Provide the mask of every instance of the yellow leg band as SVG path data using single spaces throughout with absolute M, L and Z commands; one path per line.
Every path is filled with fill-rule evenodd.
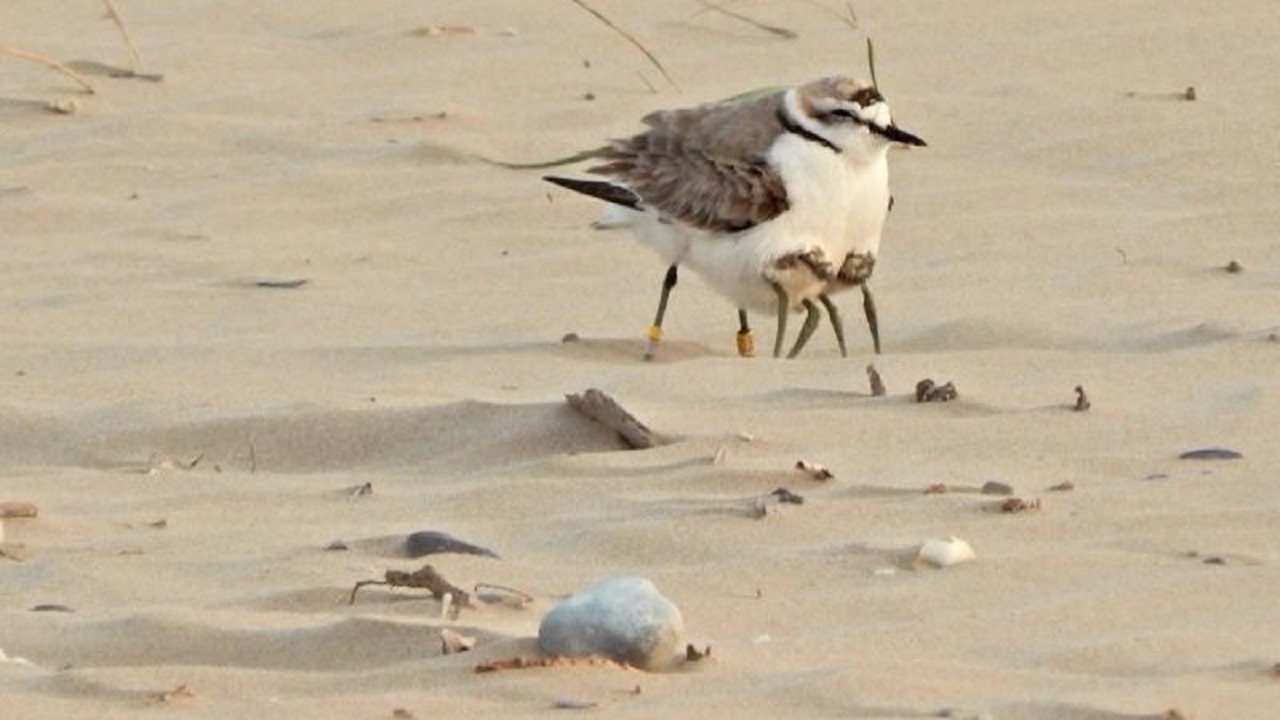
M 662 336 L 662 328 L 657 325 L 652 325 L 648 327 L 646 334 L 648 340 L 655 343 L 660 341 Z
M 751 331 L 740 332 L 736 334 L 737 349 L 741 357 L 754 357 L 755 353 L 754 341 L 754 337 Z

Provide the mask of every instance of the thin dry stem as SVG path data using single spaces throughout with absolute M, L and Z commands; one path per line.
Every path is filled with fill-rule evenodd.
M 655 55 L 633 36 L 613 22 L 600 12 L 589 5 L 583 0 L 570 0 L 575 4 L 582 8 L 625 39 L 642 52 L 673 88 L 680 92 L 680 87 L 675 81 Z
M 708 11 L 717 12 L 731 18 L 750 25 L 764 32 L 788 39 L 794 39 L 799 37 L 798 33 L 782 27 L 767 24 L 745 15 L 731 10 L 724 6 L 729 3 L 719 4 L 712 3 L 708 0 L 699 0 L 700 4 Z
M 6 45 L 0 45 L 0 53 L 43 65 L 61 74 L 77 83 L 89 94 L 94 94 L 97 92 L 92 85 L 80 75 L 70 68 L 63 64 L 46 56 Z
M 131 71 L 134 75 L 138 75 L 142 73 L 142 64 L 140 56 L 137 49 L 130 36 L 122 18 L 112 0 L 102 0 L 109 17 L 117 27 L 126 46 L 130 55 L 130 65 Z

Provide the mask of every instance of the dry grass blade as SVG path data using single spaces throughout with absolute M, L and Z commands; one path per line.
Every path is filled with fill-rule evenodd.
M 516 170 L 537 169 L 549 169 L 579 162 L 585 160 L 601 157 L 608 150 L 607 146 L 584 151 L 564 157 L 548 160 L 522 163 L 518 162 L 509 162 L 493 159 L 476 153 L 472 157 L 485 163 L 499 167 Z
M 118 29 L 129 52 L 130 56 L 130 66 L 131 72 L 135 75 L 140 75 L 142 72 L 142 65 L 140 56 L 135 45 L 132 40 L 122 19 L 112 0 L 102 0 L 109 17 Z
M 19 49 L 11 46 L 0 45 L 0 54 L 5 54 L 14 57 L 43 65 L 67 77 L 77 83 L 89 94 L 97 93 L 93 86 L 77 73 L 65 65 L 46 56 Z
M 613 30 L 642 52 L 673 88 L 680 92 L 680 88 L 655 55 L 651 52 L 633 36 L 613 22 L 600 12 L 590 6 L 583 0 L 570 0 L 575 4 L 598 19 L 608 27 Z
M 873 42 L 869 36 L 866 41 L 867 49 L 867 59 L 873 87 L 879 92 L 879 86 L 876 74 L 874 50 Z
M 730 10 L 723 5 L 718 5 L 707 0 L 699 0 L 700 4 L 707 10 L 716 12 L 750 25 L 765 32 L 787 39 L 795 39 L 799 37 L 798 33 L 783 27 L 769 25 L 737 12 Z

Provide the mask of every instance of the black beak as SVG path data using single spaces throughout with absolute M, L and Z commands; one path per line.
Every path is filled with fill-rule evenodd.
M 879 135 L 891 141 L 906 145 L 915 146 L 927 146 L 927 143 L 921 138 L 913 134 L 903 130 L 892 124 L 882 128 L 870 122 L 867 126 L 872 133 Z

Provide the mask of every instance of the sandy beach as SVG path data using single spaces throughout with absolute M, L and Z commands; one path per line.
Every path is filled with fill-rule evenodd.
M 1280 264 L 1276 79 L 1280 17 L 1273 2 L 899 3 L 837 0 L 734 2 L 727 9 L 795 35 L 788 38 L 690 0 L 590 1 L 661 61 L 670 81 L 634 46 L 573 2 L 114 1 L 142 61 L 138 68 L 101 2 L 12 3 L 0 10 L 0 44 L 64 62 L 96 91 L 36 63 L 0 53 L 0 503 L 33 503 L 39 516 L 3 520 L 0 544 L 0 718 L 387 718 L 560 716 L 567 712 L 641 718 L 926 717 L 1056 720 L 1275 718 L 1280 707 Z M 640 359 L 666 266 L 624 230 L 592 230 L 600 205 L 495 163 L 558 159 L 637 131 L 643 114 L 835 74 L 867 77 L 866 37 L 875 41 L 877 79 L 900 124 L 930 144 L 890 154 L 894 200 L 874 278 L 885 353 L 873 355 L 855 291 L 835 297 L 848 322 L 848 359 L 824 326 L 797 361 L 737 357 L 735 308 L 688 272 L 674 293 L 657 361 Z M 669 673 L 586 666 L 475 673 L 477 663 L 535 655 L 539 619 L 561 598 L 602 577 L 647 576 L 681 609 L 689 642 L 713 655 Z M 463 589 L 484 583 L 519 589 L 532 603 L 465 608 L 452 620 L 424 590 L 352 585 L 427 563 Z M 590 387 L 605 391 L 665 441 L 634 451 L 564 402 Z M 437 530 L 496 552 L 404 557 L 404 536 Z M 954 536 L 971 543 L 975 560 L 938 570 L 912 561 L 924 541 Z M 916 403 L 921 378 L 956 384 L 956 401 Z M 754 517 L 757 499 L 782 486 L 805 499 Z M 470 653 L 441 654 L 441 628 L 477 638 Z M 1238 459 L 1180 459 L 1201 448 L 1231 449 Z M 872 397 L 865 368 L 874 362 L 889 393 Z M 826 481 L 794 469 L 800 459 L 830 468 Z M 757 346 L 767 348 L 773 322 L 756 318 Z M 1009 485 L 1012 497 L 981 493 L 985 483 Z M 1078 385 L 1092 407 L 1074 412 Z

